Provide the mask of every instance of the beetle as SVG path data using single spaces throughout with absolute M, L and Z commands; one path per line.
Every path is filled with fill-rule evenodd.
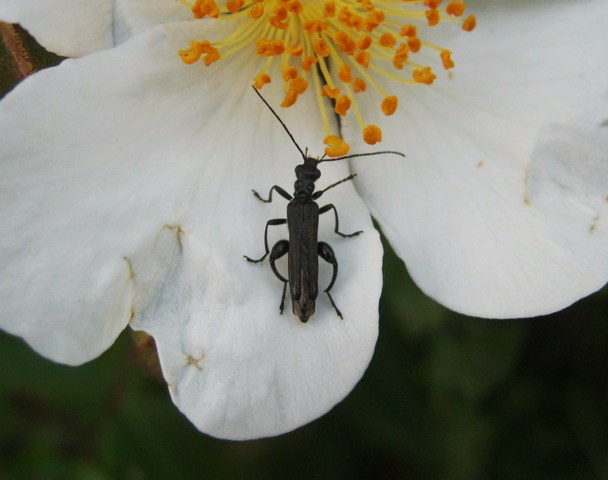
M 357 174 L 352 174 L 315 193 L 315 182 L 322 176 L 318 166 L 322 162 L 343 160 L 351 158 L 383 154 L 395 154 L 405 157 L 401 152 L 385 151 L 349 155 L 335 158 L 314 158 L 303 152 L 288 128 L 255 87 L 254 91 L 270 110 L 283 127 L 302 156 L 304 162 L 295 167 L 296 178 L 293 196 L 278 185 L 271 186 L 267 200 L 256 191 L 252 190 L 256 198 L 265 203 L 271 202 L 273 191 L 289 201 L 286 218 L 271 219 L 266 224 L 264 236 L 265 253 L 260 259 L 253 259 L 244 255 L 248 262 L 261 263 L 268 255 L 271 268 L 277 278 L 283 282 L 283 289 L 279 312 L 283 314 L 287 285 L 289 284 L 293 312 L 304 324 L 315 312 L 315 305 L 318 294 L 318 256 L 333 266 L 332 277 L 325 291 L 337 315 L 342 319 L 343 315 L 336 305 L 330 292 L 337 278 L 338 264 L 334 251 L 328 243 L 318 241 L 318 232 L 319 216 L 333 210 L 335 217 L 335 233 L 345 238 L 352 238 L 362 233 L 362 231 L 346 234 L 339 231 L 339 221 L 337 209 L 332 203 L 320 207 L 316 202 L 326 191 L 354 178 Z M 286 224 L 288 225 L 289 240 L 279 240 L 270 251 L 268 243 L 268 227 Z M 277 269 L 275 262 L 286 254 L 288 255 L 288 278 L 284 277 Z

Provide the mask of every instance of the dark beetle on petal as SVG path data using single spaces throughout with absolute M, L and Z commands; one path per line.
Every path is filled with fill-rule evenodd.
M 335 233 L 343 237 L 353 237 L 359 235 L 362 231 L 346 234 L 339 231 L 339 222 L 337 210 L 332 203 L 319 207 L 315 201 L 331 188 L 354 178 L 357 174 L 353 174 L 315 193 L 315 183 L 320 177 L 319 163 L 371 155 L 388 154 L 405 155 L 394 151 L 386 151 L 349 155 L 336 158 L 310 158 L 299 146 L 283 122 L 255 87 L 254 90 L 278 120 L 302 155 L 303 163 L 295 167 L 296 178 L 293 196 L 278 185 L 272 186 L 267 199 L 262 198 L 254 189 L 253 194 L 263 202 L 271 202 L 273 190 L 289 201 L 287 208 L 287 218 L 272 219 L 267 222 L 264 235 L 265 253 L 261 258 L 255 260 L 245 256 L 248 261 L 255 263 L 261 262 L 270 254 L 269 262 L 274 273 L 284 284 L 279 313 L 283 313 L 287 284 L 289 284 L 293 313 L 304 323 L 315 313 L 315 305 L 318 294 L 318 256 L 333 266 L 332 280 L 324 291 L 327 295 L 338 316 L 343 318 L 330 293 L 337 277 L 338 263 L 333 250 L 329 244 L 318 241 L 318 230 L 319 216 L 333 209 L 335 217 Z M 287 222 L 289 233 L 289 240 L 279 240 L 270 251 L 268 243 L 268 226 L 284 225 Z M 284 277 L 277 268 L 274 262 L 288 253 L 288 278 Z

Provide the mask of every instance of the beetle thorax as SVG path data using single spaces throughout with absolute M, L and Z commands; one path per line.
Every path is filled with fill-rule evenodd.
M 307 158 L 303 164 L 297 165 L 295 169 L 296 177 L 297 178 L 294 184 L 294 196 L 297 201 L 309 201 L 311 198 L 315 188 L 315 182 L 320 178 L 321 174 L 316 165 L 317 159 Z

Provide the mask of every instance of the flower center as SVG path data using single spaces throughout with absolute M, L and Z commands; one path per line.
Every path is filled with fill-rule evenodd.
M 269 74 L 274 61 L 279 62 L 285 97 L 280 107 L 291 107 L 309 87 L 314 89 L 324 126 L 326 154 L 333 157 L 345 155 L 350 147 L 337 135 L 330 133 L 329 104 L 323 97 L 328 97 L 332 102 L 335 114 L 342 116 L 353 114 L 361 129 L 363 138 L 370 146 L 382 140 L 382 130 L 376 125 L 369 125 L 364 121 L 359 104 L 364 95 L 371 97 L 385 115 L 391 116 L 398 107 L 398 98 L 379 84 L 374 77 L 386 77 L 397 84 L 430 85 L 436 78 L 432 66 L 416 61 L 421 52 L 434 52 L 435 63 L 446 70 L 454 67 L 451 51 L 423 40 L 418 31 L 444 23 L 459 23 L 464 31 L 474 30 L 476 19 L 472 14 L 463 19 L 465 3 L 461 1 L 450 1 L 443 9 L 439 8 L 442 0 L 225 0 L 221 6 L 214 0 L 196 0 L 192 5 L 186 0 L 179 0 L 191 10 L 195 18 L 211 17 L 223 21 L 240 21 L 228 37 L 213 44 L 207 40 L 192 40 L 188 49 L 179 52 L 184 63 L 192 64 L 200 60 L 208 66 L 243 49 L 253 47 L 260 58 L 260 68 L 252 83 L 259 90 L 273 80 Z

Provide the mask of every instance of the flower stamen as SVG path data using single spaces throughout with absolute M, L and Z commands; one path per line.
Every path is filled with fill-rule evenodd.
M 372 145 L 383 140 L 380 126 L 365 124 L 358 102 L 363 100 L 361 94 L 376 95 L 382 112 L 389 117 L 397 110 L 398 98 L 384 90 L 373 78 L 377 75 L 407 85 L 431 85 L 437 77 L 433 70 L 434 64 L 446 70 L 455 68 L 451 50 L 424 41 L 419 33 L 442 24 L 459 23 L 464 31 L 472 31 L 477 21 L 472 14 L 462 20 L 466 6 L 464 1 L 450 1 L 443 9 L 441 0 L 196 0 L 192 5 L 186 0 L 178 0 L 190 9 L 194 18 L 211 18 L 220 21 L 238 20 L 240 24 L 233 32 L 221 41 L 213 43 L 206 39 L 192 40 L 188 48 L 178 51 L 184 63 L 194 64 L 201 60 L 207 67 L 253 44 L 257 55 L 265 60 L 252 81 L 255 88 L 261 89 L 272 82 L 271 69 L 277 58 L 283 82 L 284 96 L 281 106 L 287 108 L 296 104 L 300 95 L 307 91 L 311 74 L 325 134 L 326 154 L 332 156 L 344 155 L 349 146 L 331 131 L 328 112 L 329 102 L 333 103 L 333 113 L 342 116 L 354 114 L 361 129 L 364 141 Z M 434 56 L 427 55 L 434 50 Z

